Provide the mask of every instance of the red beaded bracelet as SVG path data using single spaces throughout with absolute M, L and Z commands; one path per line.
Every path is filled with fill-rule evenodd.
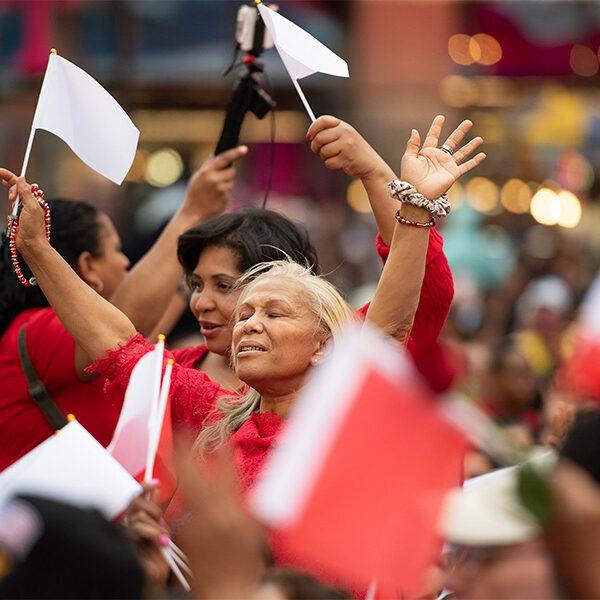
M 400 216 L 400 211 L 397 211 L 395 217 L 399 223 L 410 226 L 420 228 L 432 228 L 435 224 L 435 220 L 433 216 L 431 218 L 428 222 L 424 223 L 410 220 L 405 218 L 401 215 Z
M 17 215 L 9 217 L 9 249 L 11 257 L 11 261 L 15 272 L 20 282 L 26 287 L 37 285 L 37 281 L 35 277 L 31 277 L 28 281 L 24 276 L 18 261 L 15 239 L 18 227 L 19 220 L 20 206 Z M 34 183 L 31 187 L 31 192 L 45 212 L 45 230 L 48 243 L 50 240 L 50 210 L 44 199 L 44 192 Z

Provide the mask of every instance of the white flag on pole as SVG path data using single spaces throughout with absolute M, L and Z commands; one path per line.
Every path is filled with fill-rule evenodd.
M 304 30 L 278 13 L 261 3 L 258 5 L 258 9 L 280 55 L 292 79 L 300 79 L 317 72 L 342 77 L 348 77 L 349 75 L 347 63 L 341 58 Z
M 0 474 L 0 505 L 12 496 L 19 494 L 35 494 L 80 506 L 98 508 L 107 519 L 112 519 L 125 509 L 130 501 L 143 490 L 140 486 L 77 421 L 72 421 L 63 427 L 58 434 L 52 436 L 40 444 Z
M 132 371 L 118 422 L 111 442 L 106 449 L 132 476 L 137 477 L 143 474 L 146 467 L 149 447 L 152 435 L 151 426 L 154 420 L 158 405 L 159 399 L 164 348 L 164 342 L 160 339 L 155 349 L 142 356 Z
M 121 184 L 132 164 L 138 143 L 139 131 L 119 104 L 103 87 L 84 71 L 72 63 L 52 52 L 50 56 L 33 121 L 32 132 L 36 129 L 44 129 L 63 139 L 80 159 L 97 172 L 117 184 Z
M 261 2 L 257 6 L 266 28 L 272 37 L 275 46 L 309 115 L 314 123 L 315 117 L 301 89 L 296 81 L 317 72 L 342 77 L 349 77 L 348 65 L 345 61 L 308 33 L 278 13 L 270 9 Z

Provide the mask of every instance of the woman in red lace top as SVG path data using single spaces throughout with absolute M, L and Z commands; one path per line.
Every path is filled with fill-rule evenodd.
M 232 353 L 236 376 L 250 387 L 241 404 L 238 398 L 227 408 L 214 405 L 224 391 L 203 373 L 178 366 L 173 369 L 171 402 L 174 424 L 185 424 L 200 432 L 198 442 L 200 450 L 209 450 L 227 439 L 233 440 L 243 482 L 247 485 L 253 481 L 261 462 L 276 436 L 283 418 L 287 416 L 310 368 L 326 356 L 331 338 L 350 312 L 330 284 L 307 272 L 265 273 L 243 289 L 234 316 Z M 22 209 L 17 237 L 17 246 L 37 279 L 41 288 L 70 334 L 98 363 L 98 370 L 109 378 L 108 393 L 113 388 L 121 394 L 135 362 L 152 347 L 137 336 L 133 324 L 123 313 L 91 291 L 48 244 L 44 235 L 43 212 L 35 200 L 26 181 L 1 168 L 0 177 L 10 186 L 15 186 L 22 200 Z M 367 312 L 366 319 L 406 346 L 417 305 L 424 272 L 429 230 L 423 227 L 431 215 L 423 208 L 402 202 L 394 228 L 390 253 L 373 300 Z M 461 175 L 480 163 L 486 157 L 482 153 L 470 160 L 464 160 L 482 141 L 476 138 L 452 155 L 437 147 L 444 117 L 435 118 L 421 150 L 417 131 L 413 129 L 402 163 L 403 176 L 428 198 L 437 198 Z M 446 141 L 447 146 L 455 149 L 465 133 L 459 127 Z M 321 302 L 322 309 L 314 309 Z

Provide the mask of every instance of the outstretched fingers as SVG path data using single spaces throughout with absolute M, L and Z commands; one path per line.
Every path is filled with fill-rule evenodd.
M 458 164 L 459 171 L 459 175 L 461 176 L 474 168 L 480 164 L 484 161 L 486 157 L 485 153 L 481 152 L 471 159 L 459 165 Z
M 445 117 L 442 115 L 437 115 L 433 120 L 423 144 L 423 148 L 433 148 L 437 147 L 442 128 L 445 120 Z
M 483 139 L 480 137 L 476 137 L 471 140 L 466 144 L 462 147 L 456 150 L 453 155 L 458 165 L 466 158 L 471 154 L 483 143 Z
M 405 154 L 405 157 L 417 157 L 419 152 L 420 144 L 420 134 L 416 129 L 412 129 L 411 134 L 407 142 Z
M 464 120 L 448 137 L 444 143 L 444 145 L 448 146 L 453 151 L 455 151 L 465 136 L 471 128 L 473 124 L 470 120 Z

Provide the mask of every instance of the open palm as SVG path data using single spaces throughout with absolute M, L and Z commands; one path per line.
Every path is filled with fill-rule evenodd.
M 459 177 L 481 163 L 487 156 L 483 153 L 479 153 L 470 160 L 464 160 L 481 145 L 483 141 L 481 137 L 476 137 L 459 149 L 458 146 L 472 125 L 471 121 L 465 120 L 455 129 L 445 142 L 453 151 L 452 155 L 438 147 L 441 131 L 445 118 L 441 115 L 434 118 L 421 149 L 419 132 L 413 129 L 403 156 L 401 166 L 402 179 L 412 184 L 418 192 L 430 199 L 436 199 L 446 192 Z

